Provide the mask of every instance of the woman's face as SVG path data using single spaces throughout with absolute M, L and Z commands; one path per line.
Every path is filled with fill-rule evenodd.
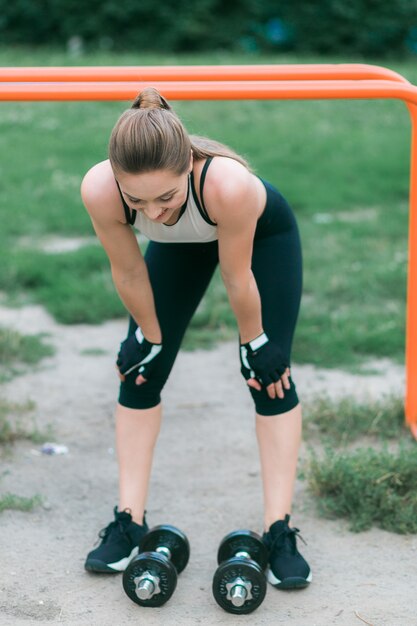
M 181 208 L 187 199 L 188 189 L 188 172 L 178 175 L 169 170 L 158 170 L 150 172 L 135 174 L 121 173 L 116 176 L 125 201 L 130 208 L 142 212 L 150 221 L 165 223 L 175 221 Z

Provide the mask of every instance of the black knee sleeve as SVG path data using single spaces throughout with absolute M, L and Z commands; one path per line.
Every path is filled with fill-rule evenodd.
M 140 385 L 135 384 L 137 373 L 127 375 L 125 380 L 120 384 L 119 399 L 119 403 L 123 406 L 134 409 L 148 409 L 157 406 L 161 401 L 161 392 L 162 386 L 158 380 L 159 379 L 152 378 L 147 382 Z
M 284 389 L 284 398 L 278 398 L 271 399 L 268 395 L 266 390 L 263 386 L 260 392 L 250 387 L 248 387 L 255 403 L 256 411 L 259 415 L 270 416 L 287 412 L 293 409 L 299 402 L 299 401 L 295 386 L 291 377 L 289 377 L 290 389 Z

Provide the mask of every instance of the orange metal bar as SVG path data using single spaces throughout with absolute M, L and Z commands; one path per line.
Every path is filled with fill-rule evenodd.
M 406 385 L 405 408 L 406 421 L 415 439 L 417 439 L 417 288 L 417 168 L 417 105 L 408 106 L 410 112 L 412 123 L 410 176 L 409 223 L 409 231 L 407 289 L 406 328 L 406 353 L 405 357 L 406 365 Z
M 0 100 L 132 100 L 145 86 L 154 85 L 167 99 L 196 100 L 283 99 L 368 99 L 395 98 L 412 103 L 417 103 L 417 88 L 407 82 L 372 80 L 349 81 L 345 80 L 321 81 L 209 81 L 159 82 L 76 82 L 0 83 Z
M 405 78 L 390 69 L 366 64 L 306 64 L 302 65 L 258 65 L 188 66 L 104 67 L 0 67 L 0 82 L 42 82 L 113 81 L 174 81 L 271 80 L 333 80 L 380 79 L 407 82 Z
M 366 65 L 318 66 L 295 65 L 288 66 L 215 66 L 124 68 L 0 68 L 0 82 L 0 96 L 0 100 L 16 101 L 45 100 L 132 100 L 145 86 L 152 84 L 168 99 L 197 100 L 281 99 L 380 99 L 393 98 L 402 100 L 407 104 L 412 120 L 412 135 L 410 177 L 409 256 L 407 291 L 406 362 L 406 381 L 405 404 L 406 422 L 417 440 L 417 291 L 414 287 L 417 283 L 417 89 L 402 77 L 389 69 Z M 47 82 L 52 78 L 59 82 Z

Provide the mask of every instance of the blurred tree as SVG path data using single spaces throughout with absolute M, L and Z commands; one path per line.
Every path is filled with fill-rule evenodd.
M 197 2 L 190 0 L 166 0 L 162 4 L 151 0 L 41 0 L 0 0 L 0 40 L 6 44 L 66 44 L 75 37 L 86 46 L 131 50 L 138 49 L 153 51 L 192 51 L 214 49 L 264 49 L 304 51 L 319 53 L 343 53 L 384 56 L 403 53 L 407 50 L 414 52 L 416 47 L 417 0 L 392 0 L 388 3 L 381 0 L 303 0 L 292 1 L 262 0 L 201 0 Z

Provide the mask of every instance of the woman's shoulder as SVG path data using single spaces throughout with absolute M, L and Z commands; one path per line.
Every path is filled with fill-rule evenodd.
M 201 177 L 204 176 L 204 197 L 207 195 L 221 195 L 225 192 L 232 192 L 239 189 L 243 183 L 249 183 L 252 176 L 246 167 L 237 161 L 229 157 L 219 156 L 214 156 L 207 159 L 200 160 L 194 163 L 193 173 L 197 188 L 200 189 Z
M 86 173 L 83 178 L 82 185 L 82 190 L 87 193 L 98 193 L 101 191 L 106 191 L 109 186 L 111 187 L 115 185 L 115 179 L 109 160 L 107 159 L 92 166 Z
M 223 178 L 229 178 L 231 175 L 233 178 L 250 175 L 249 170 L 241 163 L 235 159 L 228 156 L 215 155 L 194 162 L 193 171 L 199 173 L 207 166 L 207 173 L 209 172 L 214 173 L 219 180 Z
M 117 218 L 119 218 L 120 208 L 121 202 L 114 175 L 114 174 L 108 159 L 92 166 L 86 173 L 81 184 L 81 195 L 84 203 L 90 214 L 94 215 L 98 213 L 102 215 L 105 213 L 117 213 Z
M 250 172 L 244 165 L 229 157 L 215 156 L 212 159 L 206 172 L 204 183 L 204 199 L 207 209 L 213 220 L 217 222 L 219 218 L 224 212 L 224 207 L 241 206 L 248 197 L 252 197 L 255 202 L 260 192 L 260 180 Z M 197 168 L 198 178 L 200 178 L 205 162 L 197 162 Z

